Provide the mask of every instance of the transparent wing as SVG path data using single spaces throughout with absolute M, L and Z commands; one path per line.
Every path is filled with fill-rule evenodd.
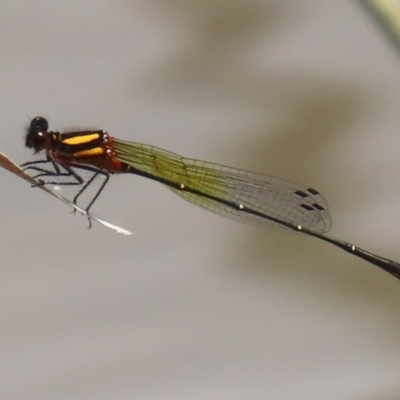
M 117 159 L 151 175 L 197 191 L 235 205 L 243 205 L 243 210 L 239 209 L 209 198 L 183 190 L 167 187 L 181 197 L 190 202 L 207 210 L 237 221 L 263 227 L 267 226 L 282 227 L 282 226 L 265 218 L 245 212 L 249 209 L 294 225 L 299 225 L 318 233 L 327 232 L 331 226 L 327 203 L 321 194 L 312 188 L 259 174 L 203 161 L 184 158 L 174 153 L 152 146 L 136 143 L 123 141 L 113 138 L 112 144 L 116 152 Z

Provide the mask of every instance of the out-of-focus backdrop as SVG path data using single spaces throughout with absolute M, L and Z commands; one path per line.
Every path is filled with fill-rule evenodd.
M 317 240 L 278 230 L 263 230 L 229 221 L 188 204 L 160 185 L 132 176 L 114 176 L 92 211 L 135 232 L 131 237 L 122 237 L 96 224 L 88 231 L 86 218 L 71 215 L 68 207 L 2 169 L 0 205 L 0 398 L 9 400 L 194 399 L 400 399 L 400 282 L 383 271 Z M 400 261 L 400 56 L 359 1 L 231 0 L 63 1 L 0 1 L 0 90 L 1 114 L 0 149 L 20 163 L 33 158 L 23 142 L 24 129 L 34 115 L 47 117 L 53 130 L 81 127 L 102 128 L 123 139 L 152 144 L 192 157 L 264 173 L 315 187 L 327 197 L 333 222 L 331 236 L 354 243 L 373 252 Z

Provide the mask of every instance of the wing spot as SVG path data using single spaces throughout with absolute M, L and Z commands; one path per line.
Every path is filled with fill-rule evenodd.
M 312 206 L 316 209 L 322 211 L 326 211 L 322 206 L 316 203 L 315 202 Z
M 307 197 L 308 195 L 302 191 L 298 190 L 293 193 L 303 198 Z
M 312 188 L 308 188 L 310 189 L 307 189 L 307 191 L 314 195 L 319 195 L 320 193 L 316 190 Z

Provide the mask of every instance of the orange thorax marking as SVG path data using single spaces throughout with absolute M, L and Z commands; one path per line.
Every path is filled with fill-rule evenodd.
M 70 145 L 79 145 L 92 142 L 93 141 L 97 140 L 101 137 L 98 133 L 94 133 L 94 134 L 78 136 L 73 137 L 64 139 L 62 141 L 63 144 Z

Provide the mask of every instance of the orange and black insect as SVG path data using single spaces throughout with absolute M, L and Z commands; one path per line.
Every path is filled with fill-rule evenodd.
M 135 174 L 161 183 L 184 199 L 207 210 L 234 220 L 263 227 L 270 226 L 285 228 L 312 236 L 336 246 L 385 270 L 400 279 L 400 264 L 393 261 L 376 255 L 348 243 L 323 235 L 331 228 L 331 222 L 326 201 L 318 191 L 312 188 L 259 174 L 198 160 L 190 159 L 154 146 L 121 140 L 110 136 L 105 130 L 95 130 L 64 133 L 48 131 L 48 121 L 40 116 L 32 120 L 26 133 L 25 144 L 36 153 L 43 151 L 47 154 L 44 160 L 27 162 L 22 165 L 23 169 L 36 171 L 34 178 L 39 180 L 41 185 L 77 185 L 82 187 L 72 201 L 76 203 L 79 197 L 100 174 L 105 178 L 85 210 L 88 211 L 103 190 L 112 174 Z M 79 172 L 81 169 L 93 173 L 89 179 L 83 179 Z M 65 182 L 66 177 L 71 180 Z

